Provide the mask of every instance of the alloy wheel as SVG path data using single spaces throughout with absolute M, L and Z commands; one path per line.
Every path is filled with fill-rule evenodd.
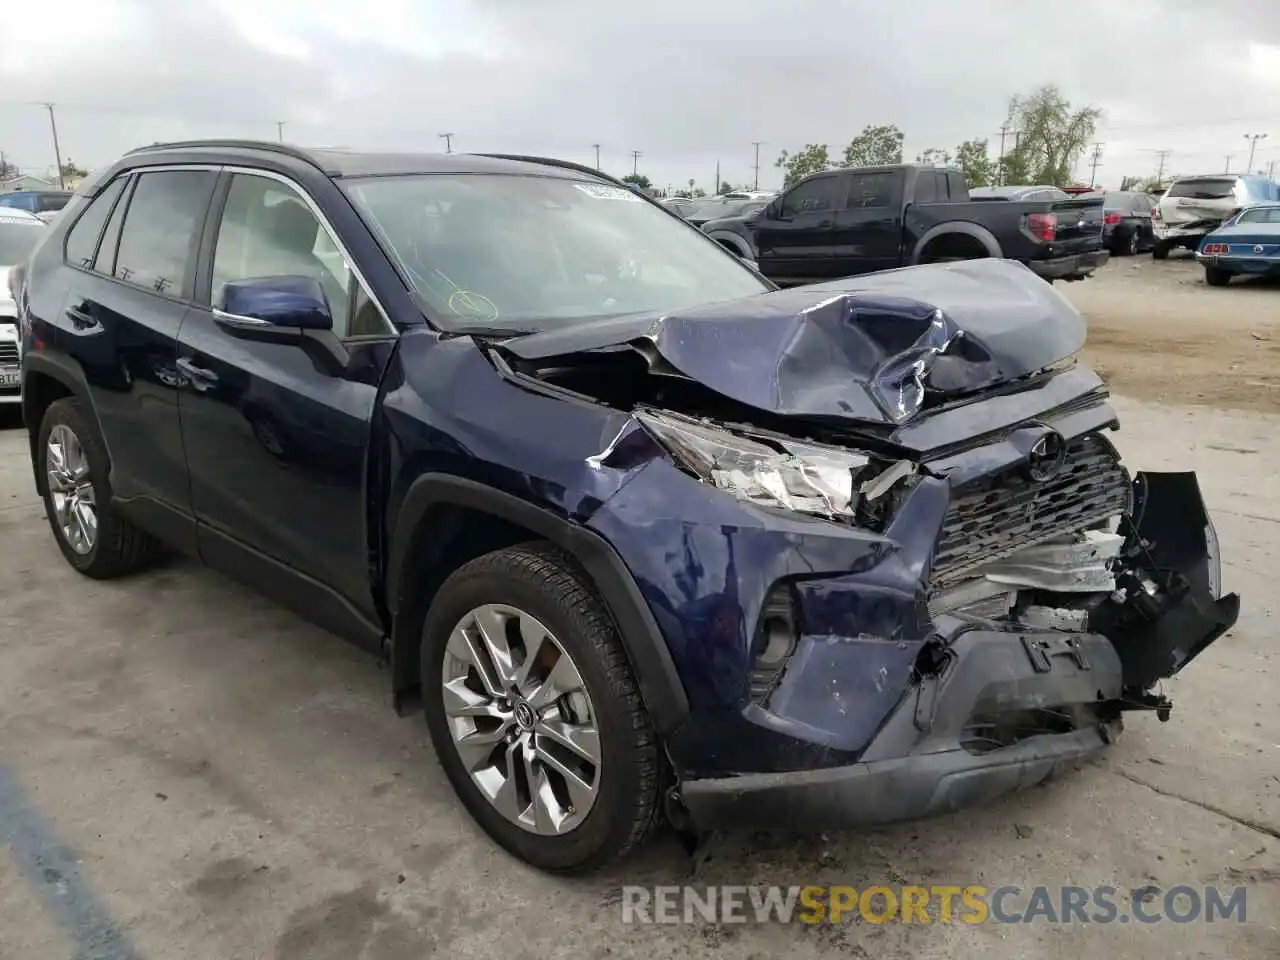
M 89 464 L 82 444 L 71 428 L 62 422 L 53 426 L 48 437 L 46 451 L 46 473 L 49 492 L 58 527 L 68 546 L 78 555 L 87 555 L 92 551 L 97 539 L 98 523 L 96 496 L 90 476 Z
M 452 741 L 474 784 L 502 816 L 533 834 L 562 835 L 576 828 L 590 812 L 598 794 L 601 770 L 601 746 L 594 708 L 577 665 L 554 633 L 528 613 L 507 605 L 487 604 L 469 611 L 453 628 L 443 657 L 442 692 L 444 712 Z

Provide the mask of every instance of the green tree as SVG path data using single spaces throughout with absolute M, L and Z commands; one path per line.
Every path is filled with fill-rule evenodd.
M 979 187 L 991 185 L 995 180 L 997 171 L 996 164 L 988 154 L 988 141 L 984 139 L 971 139 L 963 142 L 956 147 L 954 162 L 964 173 L 969 187 Z
M 844 150 L 843 166 L 855 167 L 902 163 L 904 135 L 895 125 L 867 125 L 863 131 L 851 140 Z
M 646 191 L 652 188 L 652 184 L 650 180 L 647 176 L 636 173 L 624 175 L 621 179 L 624 182 L 633 184 Z
M 1142 178 L 1137 176 L 1131 176 L 1127 175 L 1122 178 L 1120 189 L 1121 193 L 1141 189 Z
M 62 174 L 64 178 L 70 178 L 83 177 L 88 175 L 88 170 L 76 165 L 69 156 L 66 161 L 62 164 Z
M 776 167 L 784 170 L 784 188 L 791 186 L 808 175 L 829 169 L 832 165 L 829 157 L 828 146 L 824 144 L 807 144 L 803 150 L 791 155 L 787 150 L 782 151 L 775 163 Z
M 952 162 L 952 157 L 945 149 L 935 148 L 929 148 L 917 155 L 916 162 L 921 165 L 942 166 L 949 166 Z
M 736 189 L 727 181 L 721 181 L 717 194 L 721 195 L 726 194 L 734 191 Z
M 1015 149 L 1006 158 L 1006 174 L 1014 172 L 1024 175 L 1015 180 L 1007 175 L 1004 182 L 1066 185 L 1071 182 L 1070 167 L 1083 153 L 1093 138 L 1101 115 L 1101 108 L 1091 105 L 1075 109 L 1055 85 L 1046 85 L 1028 95 L 1011 98 L 1007 123 L 1018 131 Z

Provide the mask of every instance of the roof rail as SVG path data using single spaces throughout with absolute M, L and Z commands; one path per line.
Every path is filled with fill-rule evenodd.
M 126 155 L 130 156 L 145 152 L 167 150 L 210 148 L 234 148 L 259 150 L 282 154 L 301 161 L 315 167 L 323 169 L 321 165 L 313 155 L 301 148 L 277 142 L 235 139 L 203 139 L 171 142 L 157 142 L 128 151 Z
M 497 159 L 546 165 L 567 169 L 595 176 L 622 187 L 629 189 L 629 184 L 598 169 L 579 163 L 551 158 L 538 156 L 496 153 L 479 153 L 472 155 Z

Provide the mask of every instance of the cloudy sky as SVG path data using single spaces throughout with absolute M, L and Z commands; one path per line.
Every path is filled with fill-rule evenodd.
M 724 177 L 738 184 L 752 180 L 753 141 L 761 140 L 761 187 L 780 183 L 773 161 L 781 149 L 826 141 L 834 154 L 866 123 L 895 123 L 906 133 L 907 156 L 974 137 L 992 137 L 993 153 L 1009 96 L 1056 82 L 1074 103 L 1095 103 L 1106 111 L 1096 139 L 1104 143 L 1099 182 L 1115 186 L 1122 175 L 1155 172 L 1158 149 L 1172 150 L 1167 169 L 1189 173 L 1242 168 L 1249 154 L 1245 133 L 1271 133 L 1258 147 L 1255 169 L 1280 157 L 1280 0 L 1073 0 L 1068 4 L 981 0 L 361 0 L 60 0 L 46 14 L 34 0 L 9 0 L 4 57 L 0 59 L 0 146 L 9 162 L 38 173 L 53 165 L 46 101 L 55 102 L 62 154 L 92 168 L 143 142 L 204 136 L 275 138 L 282 120 L 285 139 L 302 144 L 433 151 L 444 148 L 439 133 L 453 132 L 456 149 L 543 153 L 592 163 L 599 142 L 603 167 L 615 173 L 631 172 L 633 150 L 642 151 L 638 167 L 659 185 L 712 182 L 717 159 Z

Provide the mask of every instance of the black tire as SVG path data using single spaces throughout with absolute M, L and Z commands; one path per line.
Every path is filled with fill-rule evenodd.
M 1152 248 L 1152 257 L 1156 260 L 1163 260 L 1167 259 L 1169 253 L 1172 245 L 1163 241 L 1155 241 Z
M 1210 286 L 1219 287 L 1223 287 L 1229 284 L 1231 277 L 1231 273 L 1224 269 L 1205 266 L 1205 282 Z
M 422 631 L 421 678 L 425 717 L 439 762 L 466 809 L 486 833 L 509 853 L 543 870 L 565 873 L 594 870 L 620 858 L 644 842 L 658 818 L 660 781 L 657 738 L 611 616 L 570 557 L 549 543 L 529 543 L 486 554 L 462 566 L 443 583 L 430 608 Z M 469 611 L 489 603 L 508 604 L 533 615 L 553 633 L 576 664 L 597 715 L 601 754 L 601 779 L 594 804 L 581 825 L 557 837 L 532 833 L 507 820 L 474 784 L 449 733 L 441 692 L 445 651 L 452 630 Z
M 1129 233 L 1127 242 L 1125 245 L 1125 251 L 1127 255 L 1134 256 L 1138 254 L 1140 245 L 1139 240 L 1139 235 L 1136 228 Z
M 109 458 L 94 426 L 76 398 L 64 398 L 51 404 L 46 411 L 39 427 L 36 450 L 38 488 L 44 501 L 47 517 L 59 548 L 70 565 L 80 573 L 96 579 L 111 579 L 138 571 L 153 562 L 163 552 L 159 542 L 121 516 L 111 502 Z M 79 553 L 71 546 L 57 521 L 47 477 L 48 444 L 51 431 L 58 425 L 64 425 L 72 431 L 83 449 L 94 494 L 97 530 L 93 545 L 87 553 Z

